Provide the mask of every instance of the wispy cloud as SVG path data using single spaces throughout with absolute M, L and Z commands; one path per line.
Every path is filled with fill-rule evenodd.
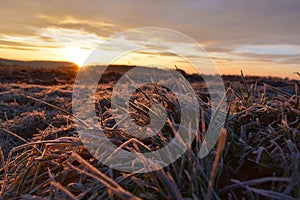
M 63 1 L 55 0 L 44 1 L 30 0 L 24 1 L 2 0 L 0 10 L 0 24 L 1 32 L 0 39 L 1 57 L 15 58 L 48 59 L 50 54 L 51 59 L 69 59 L 72 53 L 85 55 L 104 40 L 119 32 L 134 28 L 153 26 L 174 29 L 188 35 L 202 44 L 216 63 L 221 69 L 238 68 L 239 65 L 245 65 L 256 64 L 278 66 L 289 65 L 295 68 L 299 65 L 300 29 L 298 25 L 300 17 L 300 0 L 255 0 L 251 1 L 243 0 L 204 0 L 200 1 L 188 0 L 177 0 L 171 1 L 163 0 L 158 3 L 150 1 L 116 0 L 112 1 L 92 0 L 85 2 L 77 0 L 67 0 Z M 176 38 L 162 37 L 164 41 L 160 41 L 168 50 L 181 43 Z M 137 41 L 137 38 L 125 38 L 129 40 L 135 39 L 135 43 L 146 48 L 155 47 L 155 44 L 143 40 Z M 256 72 L 253 66 L 251 72 Z M 32 51 L 31 55 L 27 51 Z

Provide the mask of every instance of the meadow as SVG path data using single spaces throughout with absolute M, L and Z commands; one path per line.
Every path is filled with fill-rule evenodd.
M 198 97 L 201 115 L 199 130 L 191 147 L 175 162 L 158 171 L 138 174 L 121 172 L 108 167 L 98 162 L 89 152 L 79 138 L 72 113 L 72 90 L 78 69 L 74 67 L 42 68 L 34 67 L 8 66 L 2 65 L 0 71 L 0 197 L 6 199 L 172 199 L 300 199 L 300 97 L 299 93 L 300 77 L 295 76 L 295 80 L 271 77 L 231 76 L 222 76 L 228 93 L 226 99 L 228 103 L 226 123 L 220 134 L 219 142 L 206 158 L 198 159 L 199 146 L 204 140 L 209 122 L 213 119 L 211 115 L 210 96 L 204 81 L 200 76 L 182 73 L 191 84 Z M 95 105 L 101 126 L 105 127 L 106 134 L 115 145 L 127 150 L 140 152 L 156 149 L 168 143 L 174 136 L 174 127 L 176 122 L 177 102 L 169 91 L 162 88 L 148 87 L 153 93 L 164 94 L 162 105 L 176 115 L 169 115 L 171 123 L 164 125 L 164 133 L 157 138 L 135 139 L 114 128 L 116 124 L 111 113 L 111 104 L 110 99 L 114 85 L 130 67 L 115 67 L 109 69 L 99 84 Z M 132 116 L 138 117 L 136 123 L 145 124 L 149 117 L 143 105 L 149 103 L 137 93 L 135 97 L 141 100 L 133 103 Z

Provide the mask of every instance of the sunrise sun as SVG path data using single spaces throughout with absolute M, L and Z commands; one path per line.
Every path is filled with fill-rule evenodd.
M 78 47 L 67 47 L 62 50 L 62 52 L 64 59 L 74 63 L 80 67 L 82 67 L 84 63 L 84 62 L 89 55 L 91 51 L 90 49 L 85 49 Z

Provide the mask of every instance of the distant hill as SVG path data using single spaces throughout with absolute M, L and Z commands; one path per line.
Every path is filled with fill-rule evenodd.
M 79 67 L 75 64 L 70 62 L 58 61 L 21 61 L 17 60 L 1 59 L 0 57 L 0 68 L 1 66 L 18 67 L 25 67 L 44 68 L 63 68 L 67 67 L 73 68 L 77 68 Z

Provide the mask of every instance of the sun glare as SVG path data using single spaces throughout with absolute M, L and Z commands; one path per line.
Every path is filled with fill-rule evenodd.
M 87 58 L 91 51 L 88 49 L 83 49 L 79 47 L 67 47 L 62 50 L 62 54 L 64 55 L 64 59 L 66 60 L 74 63 L 80 67 L 82 67 L 85 60 Z

